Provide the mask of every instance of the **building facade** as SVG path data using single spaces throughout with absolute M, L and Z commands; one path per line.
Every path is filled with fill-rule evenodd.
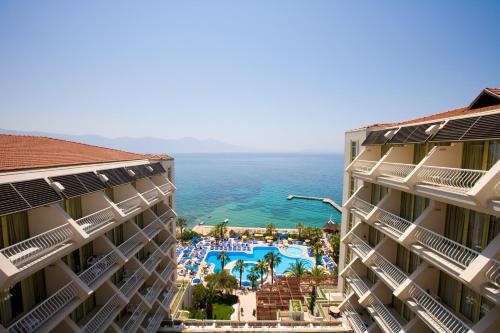
M 500 332 L 500 326 L 500 113 L 500 89 L 486 88 L 466 107 L 430 116 L 394 124 L 375 125 L 346 132 L 345 140 L 345 168 L 343 194 L 343 208 L 339 270 L 340 284 L 346 298 L 340 306 L 355 332 Z
M 162 321 L 169 317 L 171 303 L 176 294 L 174 160 L 166 155 L 142 155 L 43 137 L 0 135 L 0 332 L 156 332 Z

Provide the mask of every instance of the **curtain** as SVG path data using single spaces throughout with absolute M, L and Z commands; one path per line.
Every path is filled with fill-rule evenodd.
M 427 152 L 426 145 L 425 143 L 419 143 L 421 144 L 416 144 L 414 145 L 413 160 L 413 164 L 419 164 L 420 162 L 425 156 Z
M 487 244 L 488 244 L 496 237 L 500 230 L 500 217 L 491 216 L 490 214 L 489 219 L 489 224 L 488 231 Z
M 143 214 L 141 211 L 141 213 L 135 216 L 134 218 L 136 225 L 138 225 L 140 229 L 144 228 L 144 221 Z
M 483 166 L 484 149 L 485 143 L 484 141 L 473 141 L 471 142 L 465 142 L 463 147 L 463 151 L 462 168 L 467 169 L 473 169 L 480 170 L 484 169 Z
M 486 245 L 486 241 L 487 235 L 485 231 L 485 227 L 487 227 L 487 215 L 473 211 L 469 211 L 469 220 L 467 234 L 466 246 L 479 252 L 483 252 L 482 251 Z
M 473 322 L 476 322 L 479 315 L 479 306 L 480 304 L 479 295 L 469 288 L 463 285 L 462 284 L 462 289 L 460 303 L 460 313 Z
M 465 209 L 463 208 L 447 204 L 444 236 L 457 242 L 463 243 L 463 237 L 465 222 Z
M 16 213 L 0 217 L 2 234 L 1 244 L 1 248 L 7 247 L 22 241 L 30 237 L 29 232 L 28 215 L 26 211 L 22 212 Z
M 408 221 L 412 221 L 412 204 L 413 198 L 411 194 L 404 192 L 401 193 L 401 197 L 400 216 Z
M 114 193 L 113 188 L 106 188 L 104 191 L 106 195 L 107 195 L 109 199 L 114 202 Z
M 402 246 L 398 244 L 397 243 L 396 260 L 396 265 L 404 271 L 406 271 L 407 265 L 408 250 Z
M 489 170 L 500 158 L 500 140 L 491 140 L 490 142 L 489 140 L 488 151 L 487 168 L 485 169 Z
M 441 271 L 440 273 L 439 286 L 439 296 L 444 304 L 448 305 L 450 308 L 455 309 L 457 304 L 457 292 L 459 289 L 459 283 L 455 280 Z
M 64 199 L 63 203 L 63 207 L 65 210 L 71 217 L 74 220 L 80 219 L 83 216 L 82 211 L 81 197 L 77 197 L 69 199 Z
M 429 205 L 430 201 L 428 198 L 424 198 L 420 196 L 415 195 L 414 198 L 414 202 L 412 218 L 412 222 L 418 218 L 422 213 Z

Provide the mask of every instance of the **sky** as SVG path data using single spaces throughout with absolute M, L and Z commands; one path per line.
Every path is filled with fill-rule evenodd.
M 213 1 L 4 1 L 0 2 L 0 128 L 70 134 L 93 134 L 111 137 L 210 138 L 257 151 L 274 152 L 342 152 L 345 130 L 373 123 L 399 121 L 467 105 L 486 86 L 500 87 L 500 1 L 295 1 L 291 0 Z

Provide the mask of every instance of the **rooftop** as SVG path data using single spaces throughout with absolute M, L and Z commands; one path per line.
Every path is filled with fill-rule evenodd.
M 149 159 L 156 159 L 165 160 L 172 159 L 169 155 L 138 154 L 115 149 L 107 148 L 69 141 L 47 137 L 39 136 L 7 135 L 0 133 L 0 172 L 27 169 L 33 169 L 74 165 L 126 161 Z

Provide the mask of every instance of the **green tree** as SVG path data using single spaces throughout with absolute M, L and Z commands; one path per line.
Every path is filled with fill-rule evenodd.
M 180 235 L 182 236 L 184 228 L 187 226 L 187 221 L 186 219 L 181 217 L 176 220 L 176 225 L 179 229 L 180 231 Z
M 273 251 L 269 251 L 264 257 L 265 261 L 266 261 L 271 273 L 272 284 L 274 284 L 274 268 L 276 268 L 281 262 L 281 256 L 277 253 Z
M 210 274 L 205 277 L 205 281 L 207 282 L 207 287 L 212 288 L 216 290 L 221 293 L 231 294 L 233 290 L 237 288 L 238 282 L 236 278 L 226 271 L 223 271 Z
M 259 259 L 255 265 L 255 268 L 259 273 L 261 281 L 261 286 L 263 285 L 263 281 L 265 274 L 268 270 L 268 266 L 266 262 L 262 259 Z
M 307 270 L 307 266 L 306 261 L 305 261 L 301 259 L 298 259 L 294 262 L 290 263 L 289 267 L 288 268 L 285 272 L 289 273 L 292 277 L 295 277 L 300 283 L 301 278 L 305 275 Z
M 317 296 L 317 286 L 320 279 L 326 276 L 325 270 L 319 267 L 315 267 L 305 273 L 307 275 L 312 277 L 311 282 L 311 287 L 312 285 L 309 304 L 309 309 L 310 313 L 314 313 L 314 308 L 316 304 Z
M 271 235 L 269 236 L 273 236 L 276 231 L 276 226 L 273 224 L 271 223 L 266 226 L 266 234 Z
M 296 228 L 298 232 L 298 237 L 301 241 L 302 238 L 302 234 L 301 233 L 304 227 L 301 223 L 298 223 L 296 226 Z
M 239 273 L 239 286 L 241 289 L 242 285 L 242 276 L 245 269 L 247 265 L 244 261 L 245 260 L 240 259 L 238 261 L 237 259 L 235 266 L 237 270 Z
M 222 251 L 218 253 L 216 258 L 221 262 L 222 271 L 224 271 L 225 264 L 230 260 L 229 255 L 224 251 Z
M 249 273 L 247 276 L 248 280 L 251 282 L 252 288 L 253 289 L 255 289 L 255 284 L 259 278 L 259 274 L 257 270 L 256 271 L 255 266 L 251 268 Z
M 335 263 L 338 263 L 339 254 L 340 244 L 340 235 L 339 233 L 335 233 L 335 234 L 330 235 L 329 241 L 332 248 L 333 256 Z
M 322 245 L 320 242 L 315 242 L 311 247 L 312 252 L 315 257 L 316 265 L 316 266 L 320 265 L 320 261 L 321 257 L 324 253 Z

